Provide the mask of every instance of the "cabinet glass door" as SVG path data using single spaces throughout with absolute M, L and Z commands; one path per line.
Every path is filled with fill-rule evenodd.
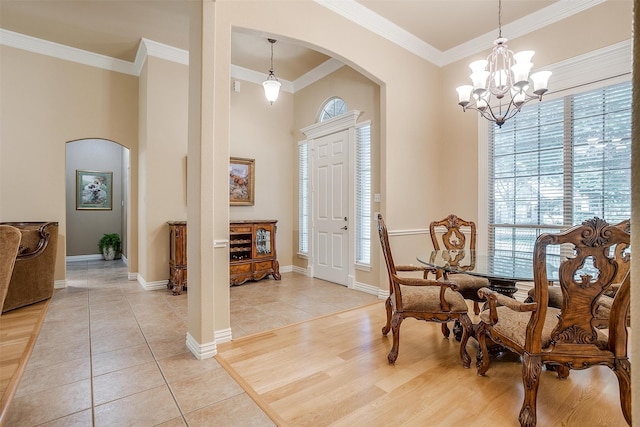
M 259 256 L 270 255 L 271 253 L 271 231 L 268 229 L 262 227 L 258 227 L 256 231 L 256 252 Z

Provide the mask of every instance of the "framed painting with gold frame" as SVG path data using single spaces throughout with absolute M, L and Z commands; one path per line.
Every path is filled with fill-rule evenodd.
M 229 168 L 229 195 L 230 205 L 254 205 L 255 159 L 231 157 Z

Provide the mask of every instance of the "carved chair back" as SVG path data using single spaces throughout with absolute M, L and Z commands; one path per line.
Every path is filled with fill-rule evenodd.
M 630 268 L 631 253 L 630 252 L 630 244 L 626 243 L 622 243 L 615 246 L 614 251 L 614 255 L 616 259 L 621 261 L 618 267 L 618 271 L 614 279 L 614 284 L 620 284 L 624 279 L 628 273 Z M 615 225 L 615 227 L 619 228 L 630 234 L 630 221 L 631 220 L 627 219 Z
M 617 249 L 627 247 L 630 243 L 630 233 L 624 229 L 615 225 L 610 225 L 600 218 L 592 218 L 578 226 L 557 234 L 543 234 L 538 237 L 534 250 L 535 301 L 548 302 L 547 255 L 553 246 L 566 245 L 571 247 L 571 255 L 560 263 L 558 272 L 559 282 L 563 295 L 562 307 L 556 324 L 551 335 L 551 341 L 546 344 L 547 350 L 585 355 L 604 350 L 596 325 L 596 311 L 598 300 L 610 287 L 622 272 L 628 277 L 622 287 L 629 287 L 628 268 L 621 259 L 615 255 Z M 624 343 L 624 354 L 626 355 L 627 334 L 625 325 L 629 302 L 628 293 L 617 291 L 609 320 L 609 344 L 619 340 Z M 531 353 L 540 353 L 543 346 L 541 338 L 548 305 L 541 302 L 533 313 L 527 328 L 526 350 Z
M 451 214 L 439 221 L 434 221 L 429 224 L 430 236 L 435 250 L 460 250 L 465 249 L 476 250 L 476 224 L 471 221 L 467 221 L 460 218 L 453 214 Z M 469 244 L 467 247 L 466 237 L 464 231 L 469 234 Z M 444 232 L 437 231 L 443 227 L 445 228 Z

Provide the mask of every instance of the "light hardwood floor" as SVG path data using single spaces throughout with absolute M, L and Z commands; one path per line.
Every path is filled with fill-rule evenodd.
M 493 362 L 486 378 L 477 376 L 474 369 L 461 368 L 456 341 L 443 339 L 438 325 L 408 319 L 403 323 L 399 357 L 395 367 L 386 362 L 391 340 L 379 334 L 385 318 L 383 302 L 373 296 L 291 273 L 284 274 L 281 282 L 269 280 L 231 288 L 231 319 L 234 341 L 220 345 L 217 358 L 198 361 L 185 349 L 187 294 L 175 297 L 167 291 L 145 291 L 135 282 L 127 280 L 127 270 L 120 262 L 70 263 L 67 289 L 56 291 L 8 416 L 8 426 L 215 426 L 332 425 L 371 426 L 403 425 L 422 426 L 516 426 L 522 395 L 519 360 L 509 354 Z M 544 371 L 539 396 L 539 426 L 624 426 L 615 377 L 606 367 L 572 372 L 568 380 L 557 380 L 552 372 Z M 475 356 L 476 344 L 472 339 L 468 351 Z
M 474 426 L 518 426 L 518 415 L 522 402 L 521 364 L 517 356 L 509 353 L 493 359 L 486 377 L 477 377 L 475 368 L 463 369 L 459 358 L 458 343 L 453 339 L 444 339 L 438 324 L 408 319 L 402 324 L 399 354 L 395 366 L 388 365 L 386 357 L 391 345 L 391 337 L 383 337 L 380 331 L 385 321 L 384 304 L 379 302 L 363 308 L 347 311 L 220 345 L 217 360 L 248 388 L 254 391 L 254 397 L 265 411 L 282 426 Z M 559 380 L 554 372 L 543 370 L 538 397 L 538 426 L 626 426 L 620 406 L 617 381 L 613 372 L 607 367 L 596 367 L 582 371 L 571 371 L 569 379 Z M 470 339 L 469 352 L 475 356 L 478 344 Z
M 43 322 L 47 312 L 49 300 L 6 312 L 0 316 L 0 425 L 3 425 L 7 415 L 9 406 L 14 396 Z

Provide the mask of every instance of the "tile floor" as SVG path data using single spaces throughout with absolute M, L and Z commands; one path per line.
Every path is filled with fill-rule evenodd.
M 145 291 L 137 282 L 127 280 L 127 267 L 120 261 L 85 261 L 67 263 L 67 288 L 56 291 L 38 339 L 8 414 L 7 426 L 248 426 L 272 426 L 272 422 L 214 359 L 196 360 L 185 347 L 187 304 L 186 293 L 173 297 L 169 291 Z M 311 279 L 295 273 L 284 273 L 280 282 L 269 279 L 231 288 L 231 326 L 234 339 L 376 301 L 377 297 L 323 281 Z

